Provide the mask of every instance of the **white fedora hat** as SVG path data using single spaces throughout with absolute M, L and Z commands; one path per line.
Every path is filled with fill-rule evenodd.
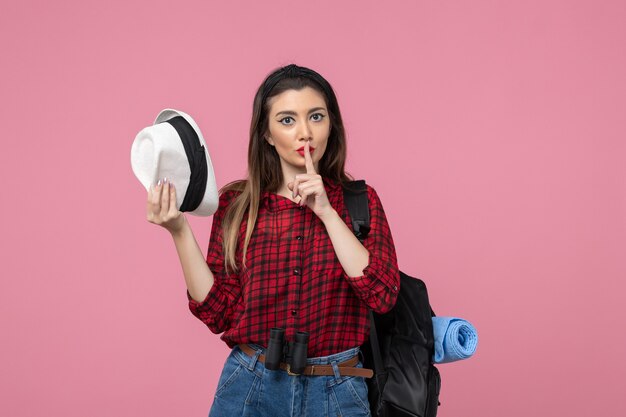
M 213 168 L 206 144 L 199 128 L 193 119 L 187 114 L 181 111 L 170 109 L 165 109 L 160 112 L 153 125 L 145 128 L 137 134 L 131 148 L 131 163 L 134 174 L 148 191 L 158 180 L 166 177 L 174 184 L 177 196 L 177 208 L 181 211 L 198 216 L 210 216 L 217 210 L 219 199 Z

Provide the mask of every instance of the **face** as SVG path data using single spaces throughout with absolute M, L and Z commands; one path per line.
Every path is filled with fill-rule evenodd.
M 318 164 L 325 151 L 330 133 L 330 122 L 329 115 L 323 95 L 310 87 L 306 87 L 300 90 L 287 90 L 280 94 L 270 98 L 268 102 L 270 109 L 269 116 L 268 133 L 266 139 L 270 145 L 274 146 L 280 158 L 283 174 L 290 179 L 297 174 L 306 172 L 304 153 L 304 143 L 309 140 L 311 155 L 316 171 L 318 170 Z

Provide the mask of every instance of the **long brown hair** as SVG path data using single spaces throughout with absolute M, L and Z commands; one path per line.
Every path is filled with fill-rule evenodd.
M 248 150 L 248 178 L 228 183 L 221 189 L 220 193 L 232 190 L 240 191 L 239 195 L 232 201 L 226 211 L 223 223 L 223 243 L 226 271 L 238 271 L 236 256 L 238 237 L 244 215 L 248 209 L 248 217 L 243 252 L 243 267 L 245 268 L 246 253 L 258 214 L 261 194 L 265 191 L 276 192 L 281 188 L 283 180 L 282 170 L 278 153 L 265 139 L 269 126 L 269 110 L 268 99 L 291 89 L 300 90 L 306 87 L 311 87 L 323 95 L 328 110 L 331 127 L 326 150 L 318 165 L 318 174 L 342 185 L 353 179 L 344 170 L 347 152 L 345 132 L 336 96 L 331 86 L 321 75 L 310 69 L 292 64 L 275 70 L 267 77 L 258 89 L 254 98 Z

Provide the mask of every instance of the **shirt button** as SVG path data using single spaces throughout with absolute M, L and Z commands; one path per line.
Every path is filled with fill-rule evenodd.
M 297 315 L 297 311 L 295 310 L 291 310 L 291 312 L 292 316 L 296 316 Z
M 395 291 L 397 291 L 397 287 L 395 284 L 393 287 L 394 292 Z
M 302 240 L 303 238 L 303 237 L 299 235 L 297 236 L 296 237 L 297 240 Z
M 302 210 L 305 208 L 302 206 L 300 206 L 299 209 Z
M 300 271 L 301 272 L 299 268 L 295 268 L 293 272 L 294 272 L 295 275 L 300 275 Z

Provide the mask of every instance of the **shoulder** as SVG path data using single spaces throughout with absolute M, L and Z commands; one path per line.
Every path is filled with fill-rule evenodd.
M 245 180 L 239 180 L 227 184 L 219 190 L 219 200 L 218 207 L 215 213 L 216 217 L 223 217 L 228 207 L 235 201 L 236 197 L 240 195 L 245 185 Z
M 370 220 L 373 225 L 375 223 L 381 225 L 384 229 L 388 228 L 387 220 L 385 210 L 382 203 L 378 193 L 376 189 L 372 185 L 367 184 L 367 191 L 368 201 L 370 216 Z
M 242 193 L 246 184 L 246 180 L 237 180 L 227 184 L 220 189 L 219 194 L 220 205 L 224 204 L 228 205 L 232 200 Z
M 374 187 L 368 184 L 366 184 L 367 189 L 368 197 L 371 203 L 375 203 L 379 205 L 381 204 L 379 196 L 377 192 Z

